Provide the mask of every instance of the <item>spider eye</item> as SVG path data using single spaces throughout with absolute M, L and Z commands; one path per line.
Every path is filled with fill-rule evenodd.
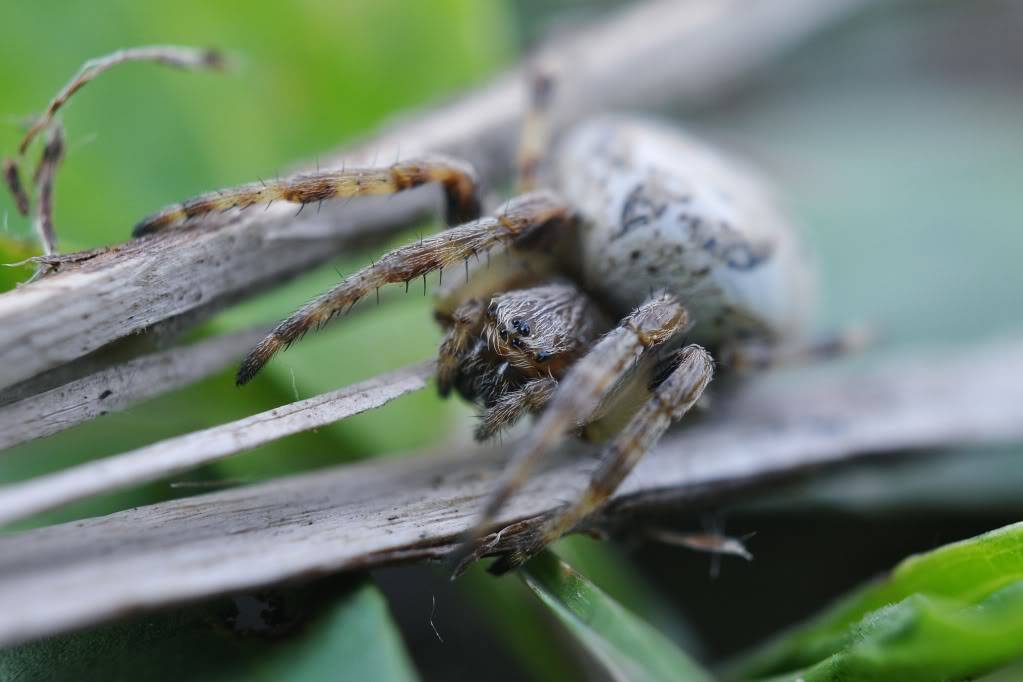
M 507 330 L 502 328 L 499 332 L 499 335 L 501 339 L 506 339 L 508 335 L 508 334 Z
M 528 322 L 524 322 L 521 318 L 514 318 L 511 322 L 512 327 L 522 336 L 529 336 L 531 332 L 531 329 Z
M 543 362 L 549 359 L 551 355 L 550 353 L 541 351 L 535 354 L 535 360 L 538 362 Z
M 515 338 L 510 342 L 513 347 L 517 349 L 521 349 L 522 345 L 522 344 L 520 340 L 521 339 Z

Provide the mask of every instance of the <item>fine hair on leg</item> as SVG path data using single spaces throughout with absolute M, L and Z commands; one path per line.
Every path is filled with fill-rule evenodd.
M 474 525 L 465 535 L 453 558 L 456 567 L 463 567 L 475 552 L 477 540 L 488 531 L 494 518 L 509 498 L 525 483 L 531 470 L 543 456 L 558 446 L 570 432 L 584 424 L 597 409 L 602 399 L 627 372 L 644 351 L 658 346 L 686 327 L 689 316 L 683 307 L 673 296 L 662 292 L 653 296 L 627 316 L 620 325 L 601 338 L 590 351 L 570 369 L 535 426 L 514 453 Z
M 670 372 L 653 390 L 652 396 L 636 413 L 603 453 L 587 487 L 570 503 L 533 531 L 526 534 L 521 543 L 499 558 L 490 569 L 494 573 L 502 573 L 519 565 L 575 527 L 609 498 L 642 457 L 659 439 L 670 424 L 682 418 L 701 396 L 713 375 L 713 359 L 707 351 L 698 345 L 691 345 L 673 353 L 662 366 L 662 372 Z
M 550 376 L 529 381 L 517 390 L 506 393 L 493 405 L 485 411 L 474 433 L 476 440 L 483 441 L 493 437 L 513 425 L 526 414 L 539 412 L 552 398 L 558 385 L 558 381 Z
M 517 240 L 532 237 L 534 232 L 567 226 L 574 218 L 570 208 L 558 195 L 543 191 L 520 196 L 506 203 L 494 217 L 488 217 L 458 226 L 389 252 L 373 264 L 349 276 L 331 290 L 313 300 L 276 326 L 247 356 L 238 371 L 236 380 L 239 385 L 247 383 L 280 350 L 291 344 L 310 330 L 321 327 L 337 316 L 350 309 L 362 298 L 388 283 L 406 284 L 439 269 L 465 261 L 498 246 L 508 246 Z
M 236 208 L 245 209 L 257 204 L 270 204 L 276 200 L 304 205 L 331 199 L 392 194 L 430 183 L 439 183 L 444 190 L 446 203 L 446 219 L 449 224 L 458 224 L 477 219 L 480 214 L 479 184 L 476 173 L 468 163 L 440 155 L 435 155 L 403 161 L 384 167 L 316 171 L 278 180 L 254 183 L 207 193 L 164 209 L 145 218 L 134 227 L 133 236 L 137 237 L 156 232 L 189 219 Z

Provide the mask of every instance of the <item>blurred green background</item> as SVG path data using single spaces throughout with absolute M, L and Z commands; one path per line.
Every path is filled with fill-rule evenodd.
M 724 101 L 663 112 L 755 161 L 773 176 L 818 254 L 821 285 L 819 327 L 828 330 L 852 321 L 872 321 L 885 333 L 877 354 L 956 350 L 1018 332 L 1023 324 L 1023 217 L 1023 14 L 1017 1 L 920 0 L 884 3 L 781 60 Z M 237 68 L 226 74 L 188 73 L 146 64 L 126 65 L 88 85 L 64 111 L 69 153 L 57 181 L 57 225 L 65 250 L 123 241 L 139 215 L 204 190 L 269 176 L 365 133 L 389 116 L 458 93 L 513 62 L 542 36 L 621 2 L 458 1 L 136 2 L 106 0 L 88 5 L 51 1 L 5 3 L 0 10 L 0 93 L 0 150 L 14 150 L 26 116 L 39 110 L 85 59 L 133 44 L 166 43 L 219 46 L 236 58 Z M 581 544 L 580 552 L 597 552 L 608 587 L 680 639 L 685 626 L 645 591 L 654 581 L 696 627 L 711 658 L 729 653 L 798 618 L 911 551 L 929 548 L 1018 518 L 1023 474 L 1015 447 L 886 464 L 867 464 L 817 477 L 724 510 L 734 531 L 758 530 L 752 566 L 729 564 L 720 580 L 708 581 L 705 558 L 644 546 L 629 564 L 611 550 Z M 229 370 L 186 389 L 5 454 L 0 461 L 0 481 L 12 481 L 236 418 L 431 356 L 440 337 L 429 317 L 429 298 L 410 296 L 310 337 L 273 364 L 262 379 L 244 390 L 234 389 Z M 466 436 L 471 412 L 426 391 L 332 427 L 282 441 L 188 475 L 194 481 L 251 480 L 361 457 L 396 454 Z M 471 641 L 475 615 L 519 610 L 524 595 L 475 576 L 455 591 L 427 568 L 378 573 L 416 661 L 444 671 L 452 651 L 439 646 L 425 623 L 432 591 L 449 641 Z M 373 256 L 363 252 L 342 257 L 313 274 L 218 317 L 203 334 L 276 319 Z M 42 515 L 33 525 L 97 514 L 190 492 L 160 483 Z M 552 643 L 491 621 L 505 643 L 486 655 L 535 657 Z M 6 242 L 31 235 L 5 195 L 0 200 Z M 471 594 L 486 594 L 486 604 L 464 607 Z M 671 518 L 671 523 L 699 526 L 698 518 Z M 794 557 L 810 570 L 792 571 Z

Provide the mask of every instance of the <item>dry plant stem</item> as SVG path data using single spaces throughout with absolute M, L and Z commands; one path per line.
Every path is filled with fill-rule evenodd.
M 501 453 L 494 452 L 378 460 L 140 508 L 109 515 L 0 537 L 0 646 L 51 634 L 134 611 L 334 571 L 445 557 L 476 517 L 502 468 Z M 814 467 L 842 462 L 870 453 L 888 455 L 896 450 L 1017 441 L 1023 434 L 1023 339 L 995 348 L 967 349 L 910 363 L 891 359 L 870 369 L 841 372 L 822 367 L 766 377 L 744 384 L 733 397 L 719 396 L 708 420 L 667 437 L 634 469 L 595 524 L 603 529 L 624 522 L 632 511 L 670 503 L 676 511 Z M 489 539 L 494 550 L 504 549 L 558 508 L 567 492 L 585 486 L 593 460 L 561 457 L 510 501 L 496 521 L 512 525 Z
M 113 67 L 128 62 L 147 61 L 184 69 L 221 69 L 226 65 L 223 57 L 217 50 L 174 46 L 143 46 L 116 51 L 108 55 L 87 61 L 49 103 L 43 114 L 34 122 L 19 144 L 19 154 L 24 155 L 29 145 L 37 134 L 48 127 L 59 109 L 65 105 L 72 95 L 92 80 Z
M 30 208 L 29 198 L 20 177 L 20 170 L 18 164 L 12 159 L 8 158 L 3 161 L 3 168 L 4 180 L 11 194 L 14 199 L 16 208 L 21 215 L 27 216 Z
M 745 547 L 744 540 L 750 536 L 742 538 L 735 538 L 711 532 L 684 533 L 666 530 L 652 529 L 647 532 L 647 536 L 651 539 L 664 544 L 685 547 L 692 550 L 716 554 L 728 554 L 740 557 L 748 561 L 753 561 L 753 554 Z
M 56 173 L 64 154 L 64 141 L 62 125 L 52 125 L 38 166 L 34 174 L 33 181 L 38 190 L 38 199 L 35 220 L 35 226 L 46 256 L 57 253 L 56 232 L 54 225 L 54 185 Z M 40 264 L 33 279 L 41 274 L 47 266 Z
M 31 440 L 54 434 L 111 412 L 123 410 L 137 403 L 192 383 L 224 368 L 242 355 L 240 348 L 257 342 L 266 333 L 264 326 L 216 337 L 163 352 L 155 353 L 101 371 L 14 403 L 0 407 L 0 451 Z
M 342 389 L 292 403 L 233 422 L 158 442 L 132 451 L 98 460 L 32 479 L 26 482 L 0 488 L 0 525 L 101 493 L 155 480 L 191 469 L 293 434 L 320 427 L 383 405 L 395 398 L 424 387 L 433 369 L 433 362 L 410 366 Z
M 310 210 L 295 218 L 295 208 L 277 203 L 264 213 L 254 208 L 240 214 L 226 214 L 188 234 L 114 247 L 86 260 L 65 263 L 56 274 L 0 297 L 0 388 L 70 361 L 108 343 L 221 296 L 230 295 L 301 272 L 330 258 L 346 245 L 347 234 L 384 236 L 411 214 L 435 206 L 436 194 L 414 192 L 416 197 L 323 206 L 322 216 Z M 557 123 L 575 120 L 594 111 L 618 108 L 642 110 L 677 101 L 695 104 L 711 100 L 803 38 L 832 25 L 871 0 L 776 0 L 687 3 L 664 0 L 637 5 L 596 25 L 556 41 L 538 56 L 546 63 L 567 64 L 565 84 L 559 83 Z M 471 161 L 489 182 L 507 179 L 514 166 L 512 150 L 526 100 L 524 70 L 516 70 L 454 103 L 404 119 L 345 155 L 367 162 L 432 152 L 446 153 Z M 322 168 L 341 168 L 341 156 L 323 159 Z

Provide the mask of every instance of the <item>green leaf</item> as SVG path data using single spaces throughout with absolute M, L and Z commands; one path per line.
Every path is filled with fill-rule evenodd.
M 866 624 L 871 623 L 869 632 L 880 633 L 886 618 L 900 618 L 908 610 L 932 615 L 939 612 L 948 621 L 953 604 L 961 608 L 984 604 L 997 593 L 1023 580 L 1023 523 L 1018 523 L 905 560 L 896 567 L 888 577 L 857 590 L 805 625 L 785 635 L 747 656 L 731 669 L 733 676 L 744 678 L 768 676 L 811 666 L 849 648 L 851 638 L 861 635 Z M 947 638 L 937 638 L 931 644 L 934 656 L 950 643 Z M 980 652 L 963 650 L 962 655 Z
M 28 240 L 18 239 L 6 236 L 0 236 L 0 292 L 6 291 L 15 288 L 16 284 L 29 278 L 35 269 L 33 264 L 29 263 L 20 264 L 27 259 L 40 253 L 38 246 Z
M 380 592 L 367 580 L 352 586 L 350 580 L 330 579 L 295 590 L 244 595 L 185 608 L 174 609 L 17 647 L 0 653 L 0 679 L 73 679 L 85 682 L 90 680 L 135 679 L 175 682 L 183 679 L 268 681 L 285 679 L 293 681 L 344 680 L 416 680 L 416 675 Z
M 460 587 L 468 591 L 475 606 L 483 613 L 488 628 L 493 629 L 503 643 L 517 656 L 532 678 L 538 680 L 561 680 L 579 677 L 579 653 L 571 647 L 564 646 L 566 638 L 544 604 L 531 598 L 528 588 L 520 581 L 493 579 L 478 562 L 459 581 Z M 641 571 L 611 543 L 598 541 L 581 534 L 574 534 L 561 539 L 555 546 L 556 551 L 614 600 L 644 620 L 685 651 L 699 651 L 699 645 L 690 627 L 645 578 Z
M 624 608 L 550 552 L 544 552 L 525 565 L 520 573 L 529 588 L 548 606 L 567 629 L 616 679 L 645 680 L 703 681 L 711 679 L 709 675 L 657 631 Z
M 1012 664 L 977 679 L 977 682 L 1017 682 L 1023 678 L 1023 660 L 1018 660 Z
M 540 682 L 553 682 L 580 677 L 578 652 L 566 645 L 558 623 L 551 619 L 545 606 L 532 598 L 528 588 L 517 580 L 497 580 L 484 570 L 482 562 L 476 562 L 456 583 L 459 589 L 468 595 L 468 599 L 480 613 L 482 624 L 514 655 L 530 679 Z
M 921 595 L 913 595 L 898 603 L 870 613 L 849 629 L 845 638 L 846 644 L 836 653 L 810 668 L 771 678 L 772 682 L 787 680 L 806 682 L 885 682 L 929 682 L 935 680 L 963 680 L 993 670 L 1023 655 L 1023 582 L 1017 582 L 992 594 L 974 605 L 965 607 L 957 600 Z
M 697 656 L 702 653 L 703 645 L 693 628 L 648 579 L 645 572 L 615 543 L 598 540 L 583 534 L 572 534 L 562 538 L 553 547 L 556 553 L 622 606 L 648 623 L 683 650 Z

